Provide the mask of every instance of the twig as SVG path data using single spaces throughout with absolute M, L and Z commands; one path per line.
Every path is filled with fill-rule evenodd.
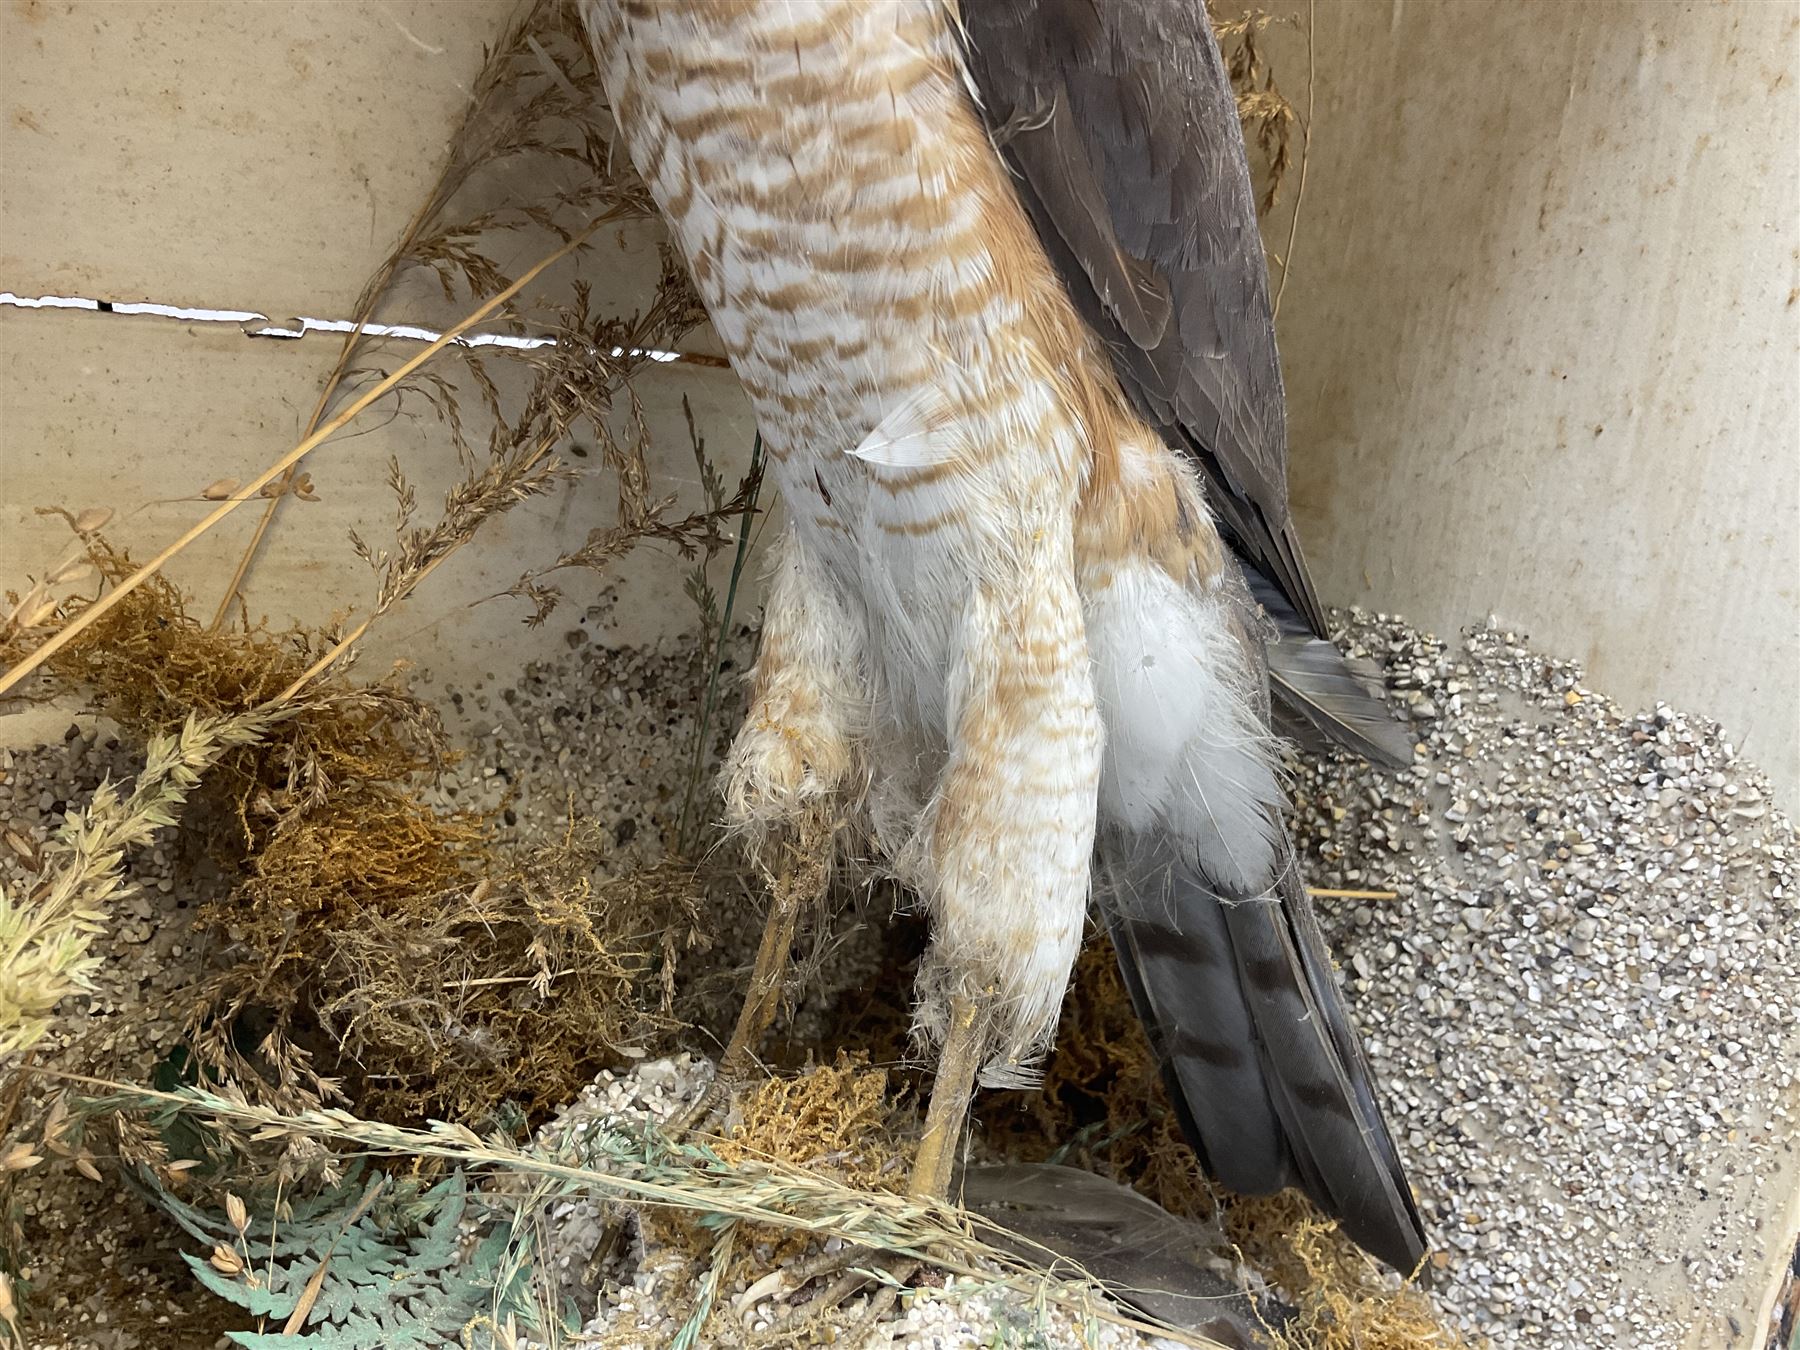
M 271 1212 L 268 1261 L 265 1270 L 265 1283 L 272 1287 L 276 1268 L 277 1240 L 280 1229 L 280 1216 L 282 1208 L 282 1192 L 286 1178 L 278 1176 L 275 1191 L 274 1204 Z
M 239 506 L 259 495 L 262 488 L 323 443 L 473 325 L 489 316 L 550 266 L 577 250 L 588 236 L 623 213 L 611 209 L 575 233 L 568 242 L 538 262 L 515 281 L 458 322 L 411 359 L 376 384 L 343 411 L 299 443 L 176 540 L 84 610 L 39 647 L 0 677 L 0 695 L 6 694 L 30 674 Z M 296 683 L 296 688 L 314 673 L 316 669 Z
M 446 990 L 464 991 L 475 988 L 522 983 L 533 983 L 543 980 L 554 980 L 575 973 L 572 967 L 546 974 L 536 973 L 528 975 L 486 977 L 443 981 L 441 987 Z
M 373 315 L 375 305 L 393 279 L 401 260 L 410 249 L 433 204 L 429 197 L 419 208 L 400 243 L 384 264 L 357 315 L 353 330 L 346 335 L 338 355 L 305 426 L 304 435 L 310 435 L 316 430 L 348 368 L 351 355 Z M 298 467 L 291 464 L 283 473 L 278 485 L 282 489 L 270 499 L 226 588 L 208 629 L 215 632 L 220 629 L 233 602 L 283 501 Z
M 1397 892 L 1384 890 L 1335 889 L 1306 887 L 1307 893 L 1312 898 L 1391 900 L 1399 898 Z
M 1316 26 L 1316 0 L 1309 0 L 1307 34 L 1308 76 L 1306 117 L 1303 125 L 1299 175 L 1293 212 L 1282 262 L 1282 272 L 1272 307 L 1271 320 L 1278 319 L 1281 303 L 1291 271 L 1291 262 L 1307 178 L 1307 171 L 1310 155 L 1310 134 L 1314 116 L 1315 89 L 1314 37 Z

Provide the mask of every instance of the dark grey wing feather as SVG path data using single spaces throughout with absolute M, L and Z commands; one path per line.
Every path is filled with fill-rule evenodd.
M 994 139 L 1015 170 L 1020 196 L 1080 312 L 1111 353 L 1117 376 L 1143 416 L 1201 469 L 1210 506 L 1281 634 L 1269 652 L 1277 705 L 1277 729 L 1314 748 L 1336 744 L 1391 768 L 1411 762 L 1410 735 L 1393 719 L 1367 671 L 1350 667 L 1326 640 L 1324 616 L 1293 526 L 1287 498 L 1285 405 L 1263 256 L 1233 94 L 1198 0 L 966 0 L 968 59 Z
M 1212 510 L 1278 629 L 1269 649 L 1274 689 L 1294 725 L 1393 762 L 1408 756 L 1373 729 L 1386 708 L 1337 657 L 1292 524 L 1287 501 L 1285 408 L 1263 257 L 1234 99 L 1200 0 L 961 0 L 968 66 L 991 134 L 1010 166 L 1043 246 L 1140 413 L 1201 470 Z M 1232 1188 L 1253 1194 L 1298 1184 L 1376 1256 L 1409 1270 L 1424 1250 L 1423 1232 L 1305 895 L 1291 866 L 1266 896 L 1227 894 L 1209 879 L 1188 840 L 1104 828 L 1098 852 L 1108 919 L 1126 983 L 1162 1063 L 1182 1122 L 1206 1169 Z
M 1253 1301 L 1233 1276 L 1235 1260 L 1223 1256 L 1231 1247 L 1218 1223 L 1178 1218 L 1130 1189 L 1079 1169 L 1047 1164 L 1004 1164 L 968 1168 L 962 1175 L 962 1203 L 1002 1228 L 989 1239 L 1041 1264 L 1047 1251 L 1072 1261 L 1105 1283 L 1120 1300 L 1232 1350 L 1262 1350 L 1271 1343 L 1264 1335 L 1285 1320 L 1284 1311 L 1267 1298 Z M 1008 1240 L 1015 1233 L 1025 1241 Z
M 1205 475 L 1210 503 L 1241 556 L 1273 580 L 1318 636 L 1324 636 L 1324 617 L 1293 528 L 1287 500 L 1285 408 L 1262 249 L 1233 94 L 1199 0 L 965 0 L 962 8 L 970 71 L 994 140 L 1015 170 L 1020 194 L 1083 316 L 1107 346 L 1126 392 L 1170 444 L 1192 455 Z
M 1103 821 L 1097 838 L 1098 895 L 1125 983 L 1161 1066 L 1181 1123 L 1205 1170 L 1236 1191 L 1255 1195 L 1297 1185 L 1369 1252 L 1406 1273 L 1416 1269 L 1426 1248 L 1423 1225 L 1375 1093 L 1373 1078 L 1348 1015 L 1283 823 L 1271 810 L 1270 832 L 1280 843 L 1272 872 L 1249 889 L 1219 881 L 1200 842 L 1152 821 L 1138 827 Z M 1253 680 L 1248 691 L 1258 716 L 1267 720 L 1271 703 L 1251 597 L 1239 594 L 1231 626 Z

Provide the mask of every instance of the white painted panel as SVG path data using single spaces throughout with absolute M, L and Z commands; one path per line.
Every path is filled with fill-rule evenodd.
M 1582 657 L 1596 686 L 1637 705 L 1660 699 L 1713 716 L 1774 776 L 1790 807 L 1800 804 L 1800 365 L 1800 8 L 1789 0 L 1683 3 L 1589 0 L 1569 4 L 1324 0 L 1317 6 L 1316 125 L 1295 260 L 1279 323 L 1291 402 L 1295 505 L 1319 583 L 1328 600 L 1396 610 L 1448 632 L 1493 612 L 1554 652 Z M 1277 29 L 1270 50 L 1287 93 L 1305 101 L 1305 39 Z M 1285 247 L 1286 217 L 1278 214 L 1268 232 Z
M 0 289 L 255 309 L 281 318 L 304 312 L 344 314 L 435 178 L 449 131 L 460 120 L 468 88 L 512 7 L 512 0 L 384 0 L 380 3 L 183 3 L 178 0 L 10 0 L 0 11 L 0 47 L 5 53 L 4 173 L 0 173 Z

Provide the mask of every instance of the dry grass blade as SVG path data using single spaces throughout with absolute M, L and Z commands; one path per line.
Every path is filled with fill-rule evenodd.
M 295 1335 L 310 1315 L 322 1289 L 338 1242 L 362 1216 L 374 1202 L 385 1186 L 386 1177 L 377 1177 L 368 1187 L 358 1204 L 346 1218 L 332 1244 L 320 1255 L 316 1269 L 308 1279 L 292 1312 L 282 1329 L 284 1335 Z
M 312 434 L 304 439 L 167 547 L 113 587 L 78 616 L 0 676 L 0 696 L 4 696 L 92 624 L 243 503 L 257 498 L 262 488 L 310 453 L 457 338 L 502 306 L 551 265 L 574 252 L 591 233 L 615 218 L 607 214 L 594 220 L 567 243 L 537 263 L 510 286 L 483 303 Z

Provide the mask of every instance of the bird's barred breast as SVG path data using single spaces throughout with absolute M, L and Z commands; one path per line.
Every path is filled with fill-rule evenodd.
M 598 5 L 614 17 L 601 31 L 615 111 L 638 164 L 680 240 L 712 319 L 754 404 L 772 455 L 799 463 L 788 487 L 825 469 L 856 483 L 848 456 L 890 411 L 937 379 L 948 360 L 995 376 L 984 386 L 970 380 L 965 415 L 991 414 L 1019 391 L 1002 366 L 1023 359 L 1022 305 L 1004 279 L 987 203 L 972 181 L 999 168 L 963 103 L 956 58 L 934 0 L 848 0 L 800 5 L 702 3 Z M 963 449 L 978 454 L 994 449 L 972 434 Z
M 752 402 L 788 513 L 856 602 L 868 607 L 892 676 L 940 670 L 969 590 L 1028 540 L 1066 539 L 1072 566 L 1102 580 L 1116 559 L 1145 553 L 1183 580 L 1217 570 L 1217 541 L 1192 478 L 1132 414 L 1046 258 L 970 100 L 948 10 L 941 0 L 816 0 L 806 5 L 747 0 L 591 0 L 588 9 L 610 98 L 628 149 L 670 222 L 713 321 Z

